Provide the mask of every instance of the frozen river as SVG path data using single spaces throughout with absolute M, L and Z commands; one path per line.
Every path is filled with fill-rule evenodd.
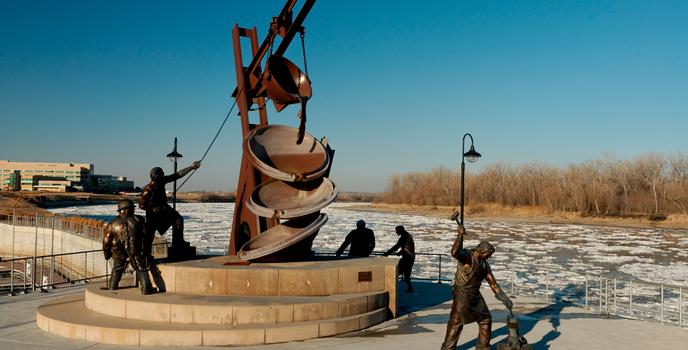
M 590 273 L 611 273 L 621 277 L 634 277 L 642 280 L 675 284 L 688 285 L 688 231 L 680 230 L 527 223 L 488 221 L 472 221 L 467 217 L 466 223 L 469 234 L 465 247 L 472 247 L 482 239 L 491 241 L 497 248 L 497 253 L 490 259 L 494 269 L 547 268 L 581 274 Z M 316 251 L 335 251 L 347 233 L 354 228 L 357 220 L 364 219 L 376 235 L 376 250 L 386 250 L 396 242 L 395 225 L 403 225 L 414 236 L 417 252 L 448 254 L 455 237 L 456 225 L 453 221 L 421 216 L 375 212 L 366 212 L 346 210 L 347 203 L 336 203 L 323 211 L 329 215 L 329 220 L 315 240 L 313 246 Z M 179 203 L 178 209 L 185 219 L 185 236 L 202 254 L 223 254 L 226 250 L 234 205 L 230 203 Z M 109 221 L 115 213 L 115 205 L 99 205 L 52 209 L 56 213 L 93 217 Z M 455 268 L 446 257 L 443 261 L 443 277 L 450 278 Z M 418 263 L 437 265 L 437 258 L 432 256 L 419 256 Z M 437 276 L 437 271 L 426 267 L 422 273 L 428 277 Z

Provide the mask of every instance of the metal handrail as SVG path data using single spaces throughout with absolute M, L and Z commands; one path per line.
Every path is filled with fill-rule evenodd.
M 9 289 L 9 295 L 15 295 L 16 291 L 26 292 L 30 289 L 32 291 L 38 290 L 46 292 L 48 288 L 53 289 L 59 286 L 81 282 L 87 283 L 96 280 L 109 279 L 110 273 L 108 261 L 103 259 L 101 249 L 83 251 L 16 258 L 1 261 L 3 265 L 12 265 L 9 285 L 0 286 Z M 153 243 L 154 251 L 166 250 L 167 242 Z M 15 273 L 24 274 L 23 282 L 19 284 L 14 281 Z M 103 265 L 96 266 L 97 257 L 101 257 Z M 14 265 L 23 266 L 25 271 L 15 269 Z M 97 273 L 98 269 L 105 273 Z M 46 268 L 50 273 L 45 273 Z M 92 254 L 89 260 L 88 254 Z
M 503 269 L 493 266 L 493 273 L 498 274 L 508 274 L 512 277 L 504 283 L 504 290 L 513 295 L 525 295 L 566 302 L 590 310 L 597 310 L 602 314 L 648 321 L 653 321 L 681 327 L 688 326 L 684 321 L 685 306 L 683 290 L 688 290 L 688 286 L 674 284 L 656 283 L 630 278 L 621 278 L 608 273 L 598 273 L 588 272 L 584 275 L 566 269 L 538 265 L 539 272 L 531 272 L 533 266 L 522 265 L 520 270 L 516 270 L 519 266 L 512 263 Z M 412 273 L 412 280 L 430 280 L 438 283 L 453 282 L 453 278 L 447 278 L 442 275 L 442 261 L 445 257 L 449 261 L 453 260 L 449 255 L 439 253 L 417 252 L 416 256 L 429 256 L 437 258 L 437 277 L 422 277 Z M 551 278 L 557 274 L 567 273 L 572 278 L 567 280 L 566 287 L 577 287 L 572 291 L 563 290 L 557 283 L 562 281 Z M 417 271 L 423 276 L 434 275 L 426 266 L 417 266 L 418 260 L 416 260 Z M 318 255 L 334 255 L 334 251 L 318 251 Z M 382 255 L 383 252 L 375 251 L 370 255 Z M 529 288 L 526 284 L 535 285 Z M 643 305 L 638 300 L 644 300 Z M 654 289 L 654 294 L 650 293 Z
M 16 211 L 12 214 L 2 214 L 6 219 L 1 221 L 0 222 L 4 221 L 9 225 L 25 227 L 33 227 L 47 229 L 53 229 L 97 240 L 103 239 L 102 238 L 104 227 L 72 222 L 67 218 L 51 216 L 39 216 L 37 211 L 35 215 L 17 215 Z

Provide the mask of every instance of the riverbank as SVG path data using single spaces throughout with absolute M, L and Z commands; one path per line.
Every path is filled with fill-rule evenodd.
M 112 194 L 82 193 L 80 192 L 56 193 L 52 192 L 10 192 L 2 191 L 0 194 L 0 210 L 15 209 L 23 211 L 28 210 L 32 211 L 50 208 L 90 205 L 113 204 L 122 199 L 127 198 L 137 203 L 140 195 L 136 193 Z M 180 203 L 212 203 L 234 202 L 235 198 L 235 194 L 231 192 L 181 192 L 177 194 L 177 201 Z
M 466 206 L 464 216 L 466 220 L 493 221 L 562 224 L 570 224 L 619 227 L 688 229 L 688 216 L 675 214 L 667 215 L 666 219 L 660 221 L 652 220 L 646 216 L 613 217 L 609 216 L 585 216 L 577 212 L 556 212 L 550 213 L 540 207 L 505 207 L 493 204 L 481 204 L 472 206 Z M 368 211 L 416 215 L 448 219 L 453 211 L 458 209 L 457 207 L 443 206 L 420 206 L 403 204 L 371 203 L 347 205 L 344 209 L 358 211 Z

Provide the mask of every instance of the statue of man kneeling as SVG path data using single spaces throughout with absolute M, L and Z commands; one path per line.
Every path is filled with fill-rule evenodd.
M 118 216 L 110 223 L 105 227 L 105 231 L 103 239 L 103 250 L 106 261 L 113 257 L 114 264 L 108 285 L 108 289 L 113 290 L 118 289 L 122 274 L 130 263 L 135 272 L 142 294 L 151 294 L 156 292 L 150 281 L 145 257 L 143 253 L 143 246 L 145 221 L 143 217 L 138 215 L 134 215 L 135 206 L 131 200 L 125 199 L 118 202 Z

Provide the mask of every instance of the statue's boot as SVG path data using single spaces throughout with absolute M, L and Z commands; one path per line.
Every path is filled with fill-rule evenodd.
M 121 279 L 123 271 L 119 270 L 114 270 L 111 275 L 109 280 L 108 287 L 109 290 L 117 290 L 118 288 L 119 283 Z
M 184 226 L 183 219 L 179 214 L 172 227 L 172 245 L 178 249 L 186 249 L 191 245 L 186 241 L 184 240 L 183 236 Z
M 166 288 L 164 280 L 162 277 L 161 273 L 157 266 L 158 265 L 154 262 L 150 256 L 151 262 L 149 266 L 149 270 L 156 287 L 157 287 L 158 292 L 162 293 L 166 292 Z
M 139 280 L 139 286 L 143 295 L 146 295 L 156 293 L 157 291 L 152 285 L 147 270 L 136 271 L 136 275 L 138 282 Z

